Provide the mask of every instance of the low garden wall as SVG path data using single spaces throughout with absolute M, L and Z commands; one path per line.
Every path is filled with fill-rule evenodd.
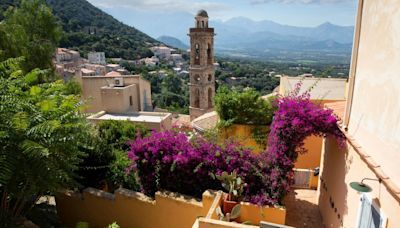
M 190 227 L 198 216 L 205 216 L 212 203 L 215 196 L 212 192 L 206 191 L 203 195 L 202 203 L 190 198 L 179 194 L 167 192 L 157 192 L 154 200 L 140 193 L 124 189 L 116 190 L 114 194 L 91 188 L 87 188 L 81 193 L 66 192 L 58 194 L 56 197 L 57 211 L 62 223 L 70 227 L 75 227 L 75 224 L 80 221 L 88 222 L 91 227 L 105 227 L 109 224 L 116 222 L 122 227 L 150 228 L 157 227 L 185 228 Z
M 184 228 L 191 227 L 198 217 L 205 217 L 209 211 L 217 193 L 213 191 L 205 191 L 200 202 L 191 197 L 169 192 L 156 192 L 154 200 L 141 193 L 136 192 L 125 189 L 117 189 L 114 194 L 91 188 L 87 188 L 81 193 L 70 192 L 68 191 L 56 195 L 57 211 L 62 223 L 70 227 L 75 227 L 75 224 L 81 221 L 88 222 L 91 227 L 105 227 L 109 224 L 116 222 L 122 227 L 148 228 L 152 227 L 175 228 Z M 257 225 L 261 220 L 281 224 L 285 224 L 286 210 L 283 208 L 263 207 L 263 208 L 247 203 L 242 203 L 241 215 L 240 218 L 244 221 L 250 221 Z M 211 217 L 215 218 L 215 214 Z

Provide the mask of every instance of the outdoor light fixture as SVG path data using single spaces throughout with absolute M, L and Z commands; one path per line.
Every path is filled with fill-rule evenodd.
M 359 192 L 371 192 L 372 190 L 372 188 L 366 184 L 362 182 L 364 182 L 364 180 L 378 181 L 380 184 L 382 181 L 382 179 L 363 178 L 361 182 L 352 182 L 348 185 L 350 185 L 350 187 Z

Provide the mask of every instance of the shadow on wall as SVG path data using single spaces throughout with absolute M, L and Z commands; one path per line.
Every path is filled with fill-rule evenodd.
M 348 187 L 344 180 L 352 163 L 352 158 L 349 156 L 347 143 L 344 148 L 341 148 L 333 137 L 327 137 L 324 142 L 323 149 L 324 147 L 324 154 L 322 168 L 322 172 L 320 177 L 318 205 L 326 227 L 343 227 L 343 216 L 348 214 L 348 210 L 347 203 Z

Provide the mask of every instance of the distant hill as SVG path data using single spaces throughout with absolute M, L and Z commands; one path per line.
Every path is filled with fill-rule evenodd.
M 189 46 L 185 44 L 180 40 L 176 38 L 169 36 L 160 36 L 157 40 L 169 46 L 183 50 L 187 50 L 189 47 Z
M 151 56 L 152 54 L 148 47 L 161 43 L 160 42 L 143 33 L 135 28 L 124 24 L 94 6 L 85 0 L 46 0 L 46 3 L 53 9 L 53 13 L 59 18 L 64 31 L 60 45 L 62 47 L 72 48 L 77 50 L 85 55 L 91 51 L 104 51 L 107 57 L 120 57 L 126 59 L 134 59 Z M 0 9 L 6 9 L 10 3 L 17 6 L 21 0 L 2 0 L 0 3 Z

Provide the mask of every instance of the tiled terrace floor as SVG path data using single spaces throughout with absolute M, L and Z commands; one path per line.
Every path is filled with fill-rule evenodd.
M 289 193 L 289 194 L 285 200 L 286 209 L 287 209 L 286 221 L 286 225 L 291 226 L 298 228 L 324 228 L 324 227 L 317 203 L 317 190 L 301 189 L 296 189 Z

